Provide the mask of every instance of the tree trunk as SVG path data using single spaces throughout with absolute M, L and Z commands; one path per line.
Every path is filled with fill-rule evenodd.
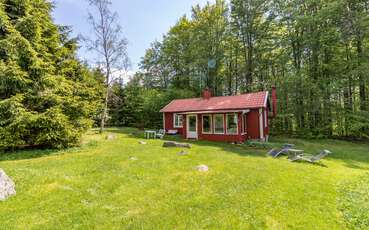
M 363 56 L 362 42 L 360 36 L 361 35 L 358 35 L 357 42 L 357 57 L 358 61 L 357 62 L 357 66 L 359 82 L 359 86 L 360 104 L 360 109 L 362 110 L 366 110 L 366 83 L 365 78 L 363 75 L 361 68 L 362 65 L 361 64 Z
M 105 97 L 104 106 L 103 112 L 101 117 L 100 132 L 101 133 L 103 133 L 105 128 L 105 126 L 108 110 L 109 93 L 109 87 L 107 87 L 106 93 Z

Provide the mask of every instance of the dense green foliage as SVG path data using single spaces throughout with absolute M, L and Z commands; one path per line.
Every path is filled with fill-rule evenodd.
M 62 151 L 45 150 L 22 151 L 15 154 L 0 155 L 0 166 L 16 183 L 17 195 L 0 204 L 0 221 L 2 229 L 95 229 L 97 225 L 101 229 L 281 229 L 367 229 L 368 218 L 368 175 L 369 163 L 368 144 L 326 140 L 272 139 L 276 143 L 292 143 L 310 153 L 316 153 L 323 148 L 329 149 L 334 153 L 318 164 L 296 163 L 289 162 L 285 157 L 274 159 L 266 156 L 266 149 L 249 148 L 244 145 L 234 145 L 201 141 L 191 142 L 192 148 L 185 150 L 189 155 L 183 156 L 176 154 L 182 150 L 178 148 L 162 148 L 163 140 L 145 140 L 148 145 L 139 145 L 144 134 L 134 129 L 109 129 L 109 134 L 117 135 L 115 140 L 106 140 L 106 134 L 100 135 L 97 130 L 86 135 L 82 147 Z M 202 163 L 209 166 L 209 172 L 198 172 L 194 168 Z
M 142 88 L 140 82 L 142 82 L 142 75 L 136 75 L 127 85 L 123 85 L 123 83 L 119 81 L 115 82 L 111 90 L 113 95 L 110 98 L 109 104 L 110 112 L 110 118 L 109 122 L 110 126 L 119 126 L 145 128 L 158 128 L 162 127 L 163 121 L 162 115 L 159 111 L 173 99 L 186 98 L 190 98 L 195 96 L 195 94 L 189 90 L 171 89 L 165 90 L 165 91 L 157 89 Z
M 14 148 L 27 146 L 54 147 L 58 148 L 65 147 L 78 143 L 82 133 L 91 126 L 90 118 L 99 107 L 99 99 L 102 92 L 97 83 L 97 79 L 76 57 L 77 44 L 75 39 L 69 39 L 69 28 L 55 25 L 50 15 L 52 4 L 44 0 L 0 0 L 0 149 Z
M 194 7 L 190 18 L 183 15 L 163 38 L 163 40 L 154 42 L 142 60 L 141 67 L 143 77 L 142 84 L 144 89 L 156 89 L 163 91 L 170 89 L 182 89 L 189 90 L 199 95 L 205 87 L 211 88 L 215 95 L 231 95 L 260 90 L 268 90 L 275 84 L 278 90 L 278 117 L 273 123 L 272 132 L 310 137 L 342 137 L 369 138 L 369 70 L 369 2 L 365 0 L 310 0 L 306 1 L 288 0 L 231 0 L 229 4 L 221 0 L 217 0 L 215 4 L 208 3 L 205 7 Z M 209 61 L 217 64 L 213 67 L 208 65 Z

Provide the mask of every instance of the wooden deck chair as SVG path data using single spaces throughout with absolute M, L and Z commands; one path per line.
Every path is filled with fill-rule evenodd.
M 271 156 L 275 158 L 279 156 L 281 154 L 287 154 L 289 149 L 290 149 L 295 146 L 292 144 L 286 144 L 280 149 L 274 149 L 270 150 L 267 154 L 270 156 Z
M 157 138 L 163 139 L 165 135 L 165 131 L 166 130 L 162 129 L 158 131 L 155 136 Z
M 291 162 L 298 161 L 306 161 L 312 163 L 318 162 L 319 161 L 330 154 L 332 153 L 328 150 L 322 150 L 319 154 L 315 156 L 309 155 L 303 155 L 305 154 L 298 155 L 289 159 Z

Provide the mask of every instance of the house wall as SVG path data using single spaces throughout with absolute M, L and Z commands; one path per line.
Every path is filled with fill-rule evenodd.
M 177 130 L 179 134 L 183 134 L 183 128 L 174 128 L 174 113 L 164 113 L 164 121 L 165 125 L 164 129 L 167 131 L 170 130 Z M 183 127 L 185 127 L 185 122 L 183 122 Z
M 247 115 L 247 138 L 250 139 L 258 139 L 260 138 L 260 134 L 259 117 L 259 109 L 252 109 Z
M 269 119 L 267 119 L 267 127 L 265 124 L 265 115 L 264 111 L 266 110 L 267 118 L 269 112 L 267 108 L 262 108 L 262 114 L 259 113 L 259 109 L 251 109 L 249 113 L 248 112 L 246 118 L 247 128 L 246 133 L 242 134 L 242 113 L 238 113 L 238 134 L 202 134 L 202 114 L 197 114 L 198 124 L 197 122 L 198 139 L 203 140 L 215 141 L 226 142 L 243 142 L 249 139 L 260 139 L 260 123 L 259 116 L 261 116 L 263 121 L 262 122 L 264 134 L 264 138 L 269 135 Z M 174 128 L 173 113 L 165 113 L 165 130 L 178 130 L 178 133 L 181 134 L 183 138 L 187 139 L 187 122 L 186 115 L 183 115 L 183 128 Z M 224 119 L 223 118 L 225 130 L 226 130 L 226 114 L 223 113 Z

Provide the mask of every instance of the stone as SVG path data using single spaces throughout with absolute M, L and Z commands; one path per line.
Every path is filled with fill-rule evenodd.
M 171 142 L 164 142 L 163 145 L 163 147 L 178 147 L 187 148 L 191 148 L 191 145 L 187 143 L 183 143 Z
M 196 167 L 196 170 L 201 172 L 205 172 L 209 171 L 209 167 L 205 165 L 200 165 Z
M 139 159 L 135 157 L 130 157 L 129 160 L 136 161 Z
M 176 154 L 183 156 L 184 155 L 188 155 L 188 152 L 183 150 L 179 152 Z
M 114 134 L 110 134 L 106 136 L 106 140 L 112 140 L 116 139 L 116 136 Z
M 16 195 L 15 184 L 10 177 L 8 177 L 6 173 L 1 169 L 0 170 L 0 201 L 5 201 L 9 196 Z
M 140 141 L 139 144 L 144 145 L 148 144 L 147 143 L 143 141 Z

